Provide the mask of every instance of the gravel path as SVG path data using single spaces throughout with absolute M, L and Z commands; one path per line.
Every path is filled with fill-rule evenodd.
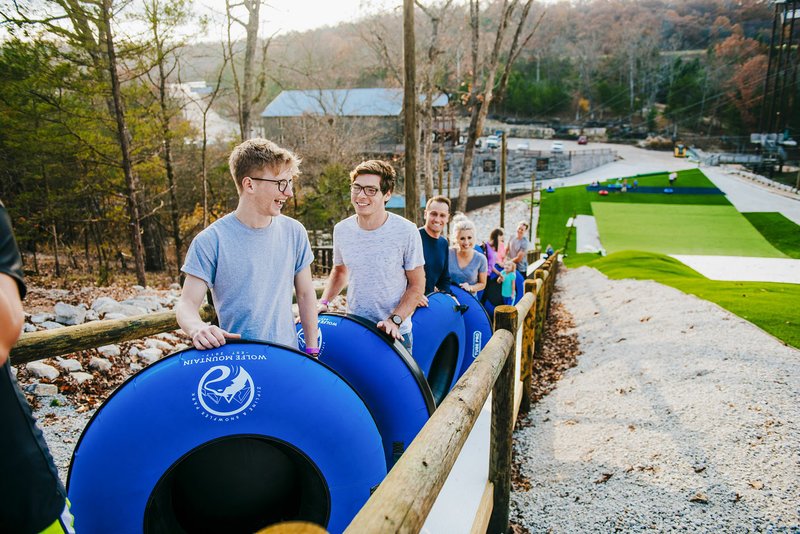
M 581 349 L 577 366 L 567 372 L 554 391 L 535 406 L 525 424 L 515 434 L 515 460 L 520 462 L 520 477 L 512 494 L 512 519 L 530 532 L 633 532 L 637 531 L 742 532 L 800 532 L 800 353 L 718 306 L 651 281 L 611 280 L 591 268 L 561 270 L 556 297 L 573 317 Z

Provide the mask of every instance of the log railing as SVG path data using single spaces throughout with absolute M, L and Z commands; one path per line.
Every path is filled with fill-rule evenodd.
M 109 344 L 138 339 L 148 336 L 179 329 L 174 310 L 154 313 L 141 315 L 128 318 L 102 321 L 94 321 L 78 325 L 51 330 L 47 330 L 22 334 L 11 352 L 11 364 L 17 365 L 45 358 L 53 357 L 103 346 Z M 211 321 L 215 316 L 214 309 L 206 304 L 200 311 L 201 317 L 204 321 Z

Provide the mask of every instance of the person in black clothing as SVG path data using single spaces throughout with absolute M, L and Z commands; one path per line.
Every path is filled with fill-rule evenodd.
M 426 280 L 425 295 L 435 291 L 450 293 L 449 256 L 448 250 L 449 246 L 447 239 L 442 236 L 450 216 L 450 199 L 443 196 L 434 196 L 428 200 L 424 213 L 425 219 L 425 225 L 419 229 L 422 240 L 425 263 L 424 267 Z M 423 295 L 418 305 L 424 306 L 428 304 L 427 297 Z
M 8 361 L 11 348 L 19 337 L 24 319 L 21 301 L 26 292 L 21 267 L 21 257 L 13 235 L 8 214 L 0 201 L 0 429 L 0 510 L 0 532 L 27 533 L 74 533 L 66 493 L 41 432 L 37 427 L 29 405 L 17 386 Z

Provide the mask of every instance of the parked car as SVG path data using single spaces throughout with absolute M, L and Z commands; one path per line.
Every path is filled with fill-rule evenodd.
M 577 141 L 578 145 L 586 145 L 588 144 L 588 140 L 587 136 L 583 135 L 582 135 L 580 136 L 579 136 Z
M 495 135 L 490 135 L 489 137 L 488 135 L 486 142 L 486 146 L 491 149 L 499 148 L 501 142 L 499 137 Z
M 564 151 L 564 147 L 563 142 L 559 141 L 554 141 L 551 146 L 550 152 L 555 153 L 563 153 Z

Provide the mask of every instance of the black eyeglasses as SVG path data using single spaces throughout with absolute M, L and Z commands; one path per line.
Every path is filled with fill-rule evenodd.
M 363 191 L 367 197 L 371 197 L 376 195 L 379 190 L 380 189 L 373 186 L 362 186 L 358 184 L 354 183 L 350 186 L 350 192 L 356 196 Z
M 293 183 L 292 180 L 282 179 L 278 180 L 262 178 L 252 177 L 247 176 L 252 180 L 263 181 L 269 182 L 276 183 L 279 191 L 282 193 L 286 191 L 287 187 L 293 187 Z

